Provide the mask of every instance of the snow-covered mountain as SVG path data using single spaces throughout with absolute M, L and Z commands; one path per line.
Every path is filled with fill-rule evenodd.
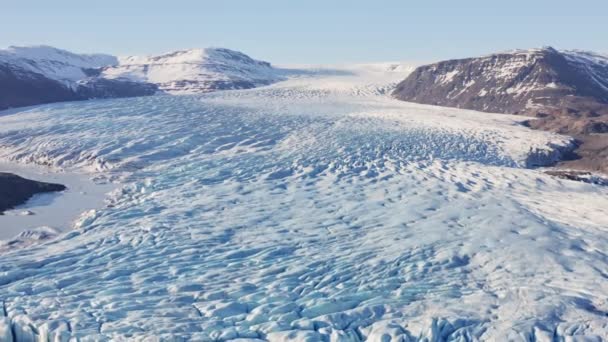
M 151 84 L 131 81 L 127 79 L 105 79 L 99 76 L 100 69 L 104 67 L 117 64 L 119 60 L 114 56 L 98 54 L 91 55 L 85 54 L 77 54 L 47 46 L 33 46 L 31 47 L 10 47 L 0 52 L 0 110 L 8 108 L 64 101 L 86 100 L 92 98 L 107 98 L 151 95 L 157 92 L 157 87 Z
M 284 79 L 282 71 L 272 67 L 269 63 L 255 60 L 240 52 L 226 49 L 216 48 L 183 50 L 158 56 L 144 57 L 131 56 L 118 58 L 114 56 L 101 54 L 78 54 L 47 46 L 34 46 L 30 47 L 11 47 L 0 51 L 0 86 L 3 90 L 0 94 L 0 110 L 8 108 L 54 102 L 102 98 L 142 96 L 161 92 L 175 94 L 199 93 L 229 89 L 245 89 L 268 84 Z
M 30 72 L 40 74 L 50 79 L 62 82 L 67 85 L 71 85 L 79 80 L 86 78 L 90 76 L 90 70 L 118 64 L 118 59 L 114 56 L 102 54 L 78 54 L 48 46 L 38 46 L 18 47 L 12 46 L 4 50 L 0 50 L 0 63 L 24 70 Z
M 540 115 L 540 117 L 552 112 L 565 110 L 592 117 L 608 113 L 608 57 L 591 52 L 573 51 L 559 51 L 549 47 L 539 49 L 519 50 L 480 57 L 445 61 L 420 67 L 398 85 L 393 94 L 399 99 L 419 103 L 456 107 L 491 112 Z M 592 120 L 588 122 L 591 128 L 598 127 Z
M 281 73 L 267 62 L 255 60 L 240 52 L 221 48 L 208 48 L 204 49 L 192 49 L 173 52 L 157 56 L 132 56 L 119 58 L 119 64 L 104 68 L 102 75 L 108 79 L 125 78 L 135 81 L 152 83 L 158 85 L 161 90 L 170 93 L 198 93 L 229 89 L 246 89 L 275 82 L 282 79 Z

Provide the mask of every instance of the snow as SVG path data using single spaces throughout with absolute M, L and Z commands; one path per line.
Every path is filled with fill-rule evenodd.
M 451 71 L 446 73 L 440 77 L 439 82 L 439 83 L 444 85 L 449 83 L 453 81 L 454 77 L 460 73 L 460 71 L 458 70 L 453 70 Z
M 29 46 L 27 47 L 11 47 L 0 50 L 0 63 L 6 63 L 14 68 L 38 73 L 72 88 L 92 76 L 87 74 L 87 69 L 95 69 L 102 78 L 115 79 L 126 79 L 139 82 L 147 82 L 157 84 L 162 92 L 173 94 L 189 94 L 213 91 L 220 89 L 238 89 L 270 84 L 285 79 L 285 73 L 291 71 L 274 69 L 269 63 L 255 60 L 240 52 L 222 48 L 195 49 L 176 51 L 157 56 L 136 56 L 118 57 L 100 54 L 77 54 L 47 46 Z
M 608 93 L 608 56 L 599 54 L 592 52 L 574 50 L 570 51 L 566 51 L 565 56 L 570 62 L 586 71 L 590 78 Z M 598 74 L 599 72 L 603 72 L 603 74 Z
M 283 79 L 280 71 L 273 68 L 268 63 L 254 60 L 240 52 L 221 48 L 208 48 L 177 51 L 158 56 L 133 56 L 121 57 L 118 65 L 104 69 L 103 76 L 107 78 L 126 78 L 134 81 L 147 82 L 158 84 L 161 90 L 173 94 L 184 94 L 206 92 L 215 90 L 216 82 L 221 81 L 234 83 L 247 82 L 258 85 L 264 85 Z
M 68 85 L 87 77 L 82 68 L 87 69 L 99 68 L 117 64 L 118 62 L 117 58 L 113 56 L 101 54 L 77 54 L 48 46 L 36 46 L 18 47 L 12 46 L 6 49 L 0 49 L 0 62 L 5 62 L 16 67 L 29 71 L 41 74 L 48 78 L 62 82 Z
M 16 57 L 37 61 L 46 60 L 51 61 L 55 61 L 73 65 L 85 68 L 97 68 L 115 64 L 117 62 L 114 56 L 102 54 L 78 54 L 48 46 L 41 45 L 43 46 L 26 46 L 22 47 L 12 46 L 6 49 L 2 50 L 3 54 L 12 54 Z
M 0 336 L 56 338 L 76 337 L 103 340 L 159 340 L 241 341 L 402 341 L 599 340 L 608 335 L 607 235 L 608 191 L 605 187 L 553 178 L 526 166 L 550 163 L 561 150 L 572 148 L 570 138 L 524 128 L 519 117 L 405 103 L 390 98 L 384 91 L 398 76 L 382 66 L 346 68 L 322 67 L 292 76 L 287 81 L 255 89 L 176 97 L 162 96 L 56 104 L 10 111 L 0 118 L 0 159 L 59 168 L 120 184 L 106 199 L 107 204 L 78 218 L 74 228 L 54 240 L 4 253 L 0 265 L 0 317 Z

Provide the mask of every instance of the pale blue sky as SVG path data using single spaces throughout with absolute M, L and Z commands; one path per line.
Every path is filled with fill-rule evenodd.
M 242 1 L 132 0 L 2 0 L 0 11 L 0 46 L 46 44 L 81 52 L 104 52 L 116 54 L 150 54 L 191 47 L 219 46 L 240 50 L 254 57 L 277 63 L 326 63 L 412 60 L 423 61 L 472 56 L 502 50 L 550 45 L 559 48 L 575 48 L 608 52 L 608 0 L 502 0 L 406 1 L 310 0 L 302 1 L 256 0 Z

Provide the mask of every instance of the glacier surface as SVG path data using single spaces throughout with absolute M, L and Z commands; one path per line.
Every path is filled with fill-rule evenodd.
M 403 103 L 384 95 L 391 82 L 403 78 L 403 68 L 359 66 L 340 72 L 311 72 L 268 87 L 191 96 L 164 96 L 54 104 L 6 112 L 0 119 L 0 159 L 78 172 L 114 183 L 119 188 L 107 195 L 106 205 L 81 215 L 70 229 L 51 241 L 5 252 L 0 257 L 0 341 L 37 341 L 99 340 L 296 341 L 549 341 L 602 340 L 608 335 L 608 190 L 604 187 L 553 178 L 529 167 L 550 164 L 573 146 L 569 138 L 522 127 L 519 117 Z

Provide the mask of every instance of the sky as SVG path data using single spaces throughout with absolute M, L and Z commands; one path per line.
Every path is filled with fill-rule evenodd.
M 203 47 L 224 47 L 242 51 L 253 57 L 276 63 L 340 63 L 394 61 L 413 61 L 420 62 L 474 56 L 517 48 L 549 46 L 564 49 L 580 49 L 608 53 L 608 0 L 602 0 L 455 0 L 449 1 L 333 0 L 198 0 L 119 0 L 0 0 L 0 47 L 15 45 L 49 45 L 77 52 L 103 52 L 118 55 L 157 54 L 179 49 Z

